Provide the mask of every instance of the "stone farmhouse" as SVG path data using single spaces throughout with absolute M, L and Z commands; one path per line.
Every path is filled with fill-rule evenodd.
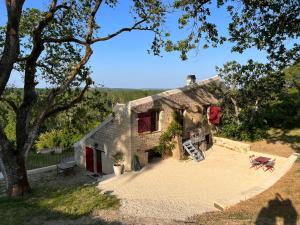
M 204 149 L 209 148 L 212 144 L 212 129 L 214 129 L 214 122 L 209 118 L 208 113 L 209 108 L 218 104 L 218 99 L 213 93 L 214 87 L 221 87 L 223 84 L 218 76 L 198 82 L 197 83 L 194 75 L 187 76 L 187 85 L 181 88 L 170 90 L 154 95 L 131 101 L 125 104 L 118 104 L 114 107 L 113 112 L 109 117 L 82 139 L 74 145 L 76 164 L 84 167 L 89 171 L 96 173 L 103 173 L 108 174 L 113 172 L 113 164 L 111 155 L 118 151 L 124 152 L 124 167 L 127 171 L 131 170 L 131 166 L 134 155 L 138 156 L 141 165 L 146 165 L 154 154 L 154 148 L 158 145 L 160 136 L 166 129 L 173 119 L 174 110 L 179 112 L 181 117 L 182 133 L 182 137 L 176 139 L 176 147 L 172 152 L 173 157 L 180 159 L 183 153 L 182 142 L 190 138 L 192 129 L 201 128 L 204 136 Z M 217 124 L 219 117 L 217 117 Z

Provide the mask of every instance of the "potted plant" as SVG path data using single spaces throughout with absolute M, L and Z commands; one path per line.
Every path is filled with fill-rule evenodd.
M 112 158 L 114 162 L 113 167 L 115 175 L 118 176 L 122 174 L 123 170 L 123 166 L 122 162 L 124 161 L 124 156 L 123 152 L 117 151 L 119 152 L 116 152 L 113 156 L 112 154 Z

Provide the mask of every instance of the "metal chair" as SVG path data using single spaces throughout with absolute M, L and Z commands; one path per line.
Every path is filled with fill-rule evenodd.
M 275 171 L 274 170 L 274 168 L 276 161 L 276 159 L 274 159 L 269 161 L 265 164 L 264 165 L 263 169 L 265 172 L 269 170 L 271 172 Z
M 249 159 L 251 165 L 250 168 L 254 168 L 253 167 L 257 169 L 261 167 L 262 166 L 261 163 L 255 160 L 255 155 L 251 155 L 250 154 Z

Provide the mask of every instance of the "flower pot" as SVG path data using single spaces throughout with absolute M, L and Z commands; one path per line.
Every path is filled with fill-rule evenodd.
M 122 174 L 123 170 L 123 165 L 114 165 L 113 168 L 114 172 L 116 176 L 120 176 Z

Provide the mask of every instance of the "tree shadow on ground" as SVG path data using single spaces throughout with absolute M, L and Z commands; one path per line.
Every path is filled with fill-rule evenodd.
M 283 199 L 279 193 L 276 193 L 275 198 L 269 201 L 268 200 L 268 205 L 267 207 L 263 207 L 258 214 L 257 219 L 256 217 L 255 225 L 277 225 L 276 220 L 278 219 L 283 220 L 283 224 L 286 225 L 295 225 L 297 224 L 298 214 L 290 199 Z
M 66 224 L 75 225 L 91 225 L 95 224 L 104 225 L 122 225 L 123 223 L 114 219 L 97 217 L 93 216 L 93 207 L 88 210 L 82 210 L 81 208 L 85 201 L 89 201 L 84 199 L 85 196 L 74 203 L 71 198 L 64 199 L 64 196 L 69 194 L 64 191 L 54 198 L 51 196 L 56 194 L 49 191 L 49 196 L 40 193 L 17 199 L 4 198 L 0 198 L 0 212 L 1 210 L 0 218 L 1 224 L 20 225 L 68 225 Z M 99 206 L 97 210 L 105 210 L 111 208 L 112 212 L 114 209 L 107 204 L 116 204 L 112 201 Z M 99 201 L 105 202 L 110 196 L 100 198 Z M 66 200 L 70 202 L 73 206 L 68 208 Z M 88 207 L 88 202 L 84 207 Z
M 29 175 L 33 189 L 31 193 L 20 198 L 16 199 L 12 199 L 0 196 L 0 224 L 19 225 L 65 225 L 69 224 L 76 225 L 90 225 L 94 224 L 107 225 L 120 225 L 124 223 L 118 221 L 118 217 L 109 215 L 110 212 L 115 212 L 119 204 L 119 200 L 110 193 L 102 194 L 96 187 L 94 180 L 88 177 L 83 169 L 76 168 L 76 175 L 62 176 L 57 176 L 55 171 L 38 174 Z M 102 212 L 101 216 L 94 215 L 95 210 Z
M 292 130 L 286 129 L 273 129 L 271 135 L 270 133 L 266 139 L 267 143 L 272 143 L 274 144 L 279 141 L 285 144 L 289 144 L 294 151 L 298 153 L 300 153 L 300 131 L 299 133 L 297 128 L 297 134 L 296 132 L 294 133 L 290 131 Z

